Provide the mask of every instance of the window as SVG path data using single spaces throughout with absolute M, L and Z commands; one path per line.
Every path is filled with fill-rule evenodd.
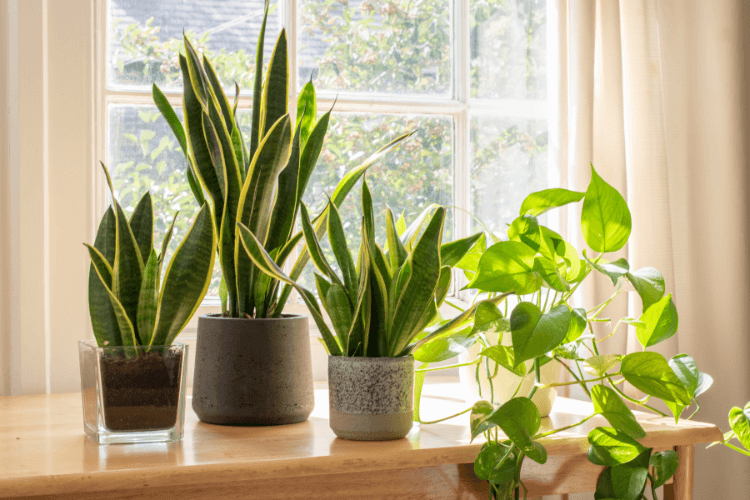
M 548 9 L 544 0 L 280 0 L 270 15 L 265 50 L 267 62 L 280 26 L 286 26 L 289 41 L 291 87 L 295 92 L 312 77 L 318 91 L 320 111 L 328 109 L 337 100 L 326 144 L 305 199 L 316 214 L 341 176 L 395 136 L 418 127 L 420 132 L 371 169 L 367 176 L 376 205 L 384 212 L 386 205 L 411 220 L 430 202 L 453 207 L 446 225 L 446 238 L 462 237 L 480 228 L 470 213 L 501 234 L 527 192 L 548 187 L 551 170 L 548 159 L 547 31 Z M 179 112 L 182 83 L 177 59 L 183 28 L 194 43 L 212 59 L 224 84 L 238 83 L 243 89 L 239 107 L 248 114 L 256 43 L 263 10 L 263 0 L 109 0 L 102 17 L 106 63 L 100 74 L 102 89 L 102 120 L 107 127 L 99 143 L 99 156 L 107 159 L 119 198 L 126 210 L 134 208 L 138 195 L 151 188 L 155 200 L 156 232 L 164 232 L 176 210 L 181 210 L 177 231 L 184 231 L 197 208 L 185 180 L 185 161 L 173 135 L 151 101 L 150 84 L 156 81 Z M 352 244 L 358 244 L 358 191 L 354 191 L 342 211 Z M 207 301 L 216 295 L 219 275 L 217 271 Z

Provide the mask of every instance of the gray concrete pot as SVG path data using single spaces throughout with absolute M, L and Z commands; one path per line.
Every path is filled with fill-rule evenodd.
M 253 319 L 224 318 L 217 315 L 204 315 L 199 317 L 193 387 L 192 406 L 200 420 L 207 423 L 229 425 L 273 425 L 297 423 L 307 420 L 314 407 L 314 394 L 308 322 L 306 316 L 286 315 L 279 318 Z
M 332 429 L 338 437 L 353 440 L 390 440 L 404 438 L 412 428 L 413 414 L 414 361 L 413 355 L 403 357 L 387 358 L 329 356 L 328 368 L 329 384 L 329 422 Z

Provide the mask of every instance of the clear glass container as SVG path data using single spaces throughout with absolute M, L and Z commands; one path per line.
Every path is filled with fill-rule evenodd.
M 183 435 L 188 354 L 188 346 L 179 342 L 169 346 L 99 347 L 95 341 L 79 341 L 79 351 L 84 429 L 89 438 L 100 444 L 158 442 L 172 442 L 180 440 Z

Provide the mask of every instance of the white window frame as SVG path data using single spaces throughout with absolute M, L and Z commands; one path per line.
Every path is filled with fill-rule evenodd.
M 326 109 L 336 103 L 334 113 L 363 112 L 407 115 L 448 116 L 452 121 L 452 203 L 462 209 L 454 212 L 453 221 L 455 238 L 468 237 L 471 226 L 470 176 L 472 157 L 470 138 L 470 120 L 474 117 L 491 116 L 495 117 L 547 119 L 551 126 L 549 107 L 550 100 L 494 100 L 470 98 L 470 0 L 452 0 L 451 21 L 455 19 L 451 41 L 452 76 L 450 96 L 393 95 L 339 92 L 318 90 L 318 106 Z M 154 105 L 150 92 L 107 88 L 107 0 L 96 0 L 94 9 L 96 24 L 95 63 L 96 110 L 95 149 L 97 158 L 108 159 L 109 122 L 107 112 L 111 104 L 132 105 Z M 289 100 L 295 103 L 298 90 L 298 34 L 299 20 L 297 3 L 304 0 L 279 0 L 281 25 L 287 28 L 290 72 Z M 194 344 L 198 315 L 220 312 L 219 298 L 207 297 L 179 339 L 184 342 Z M 97 214 L 102 215 L 108 203 L 104 174 L 98 169 L 94 173 L 96 187 L 94 199 Z M 293 295 L 286 307 L 287 311 L 305 314 L 307 310 Z M 182 93 L 164 92 L 171 106 L 181 106 Z M 551 20 L 553 0 L 549 0 L 547 11 L 548 40 L 556 40 L 549 36 L 554 24 Z M 318 365 L 314 378 L 318 380 L 325 378 L 324 361 L 317 360 L 313 365 Z M 253 97 L 245 95 L 239 98 L 239 108 L 250 108 Z M 466 283 L 463 273 L 455 273 L 455 291 Z M 452 293 L 452 299 L 460 302 L 468 297 L 460 293 Z M 313 340 L 313 352 L 322 351 L 317 341 Z M 557 182 L 555 169 L 550 167 L 550 178 Z M 455 311 L 448 307 L 443 313 L 451 314 Z M 312 336 L 317 335 L 317 330 L 311 325 Z M 553 155 L 549 154 L 549 164 L 553 166 Z M 295 109 L 292 105 L 289 112 L 294 115 Z

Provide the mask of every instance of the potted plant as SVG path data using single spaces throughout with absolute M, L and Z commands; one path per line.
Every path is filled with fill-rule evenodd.
M 183 434 L 187 346 L 174 341 L 193 315 L 208 289 L 214 262 L 215 232 L 208 208 L 204 203 L 162 275 L 165 253 L 173 233 L 174 221 L 164 237 L 160 252 L 156 253 L 153 242 L 153 208 L 149 192 L 142 197 L 129 219 L 116 199 L 108 171 L 102 164 L 114 201 L 102 218 L 93 247 L 86 244 L 91 260 L 88 297 L 91 320 L 96 341 L 80 341 L 79 348 L 85 431 L 89 438 L 103 444 L 124 442 L 177 441 Z
M 677 419 L 691 406 L 699 407 L 696 398 L 712 386 L 712 378 L 699 370 L 693 358 L 681 353 L 668 360 L 650 348 L 676 334 L 679 318 L 671 294 L 666 294 L 664 277 L 653 266 L 632 270 L 626 259 L 607 260 L 604 255 L 622 249 L 629 239 L 632 224 L 629 208 L 621 195 L 598 175 L 592 165 L 591 180 L 585 193 L 554 188 L 530 194 L 521 205 L 520 214 L 508 230 L 509 241 L 496 242 L 470 266 L 473 277 L 468 286 L 488 294 L 507 294 L 502 309 L 490 304 L 477 309 L 474 318 L 475 339 L 480 338 L 489 326 L 500 337 L 510 337 L 508 345 L 484 340 L 479 358 L 471 363 L 490 363 L 490 372 L 516 372 L 530 361 L 535 383 L 523 393 L 519 384 L 511 396 L 498 401 L 479 401 L 469 409 L 472 440 L 483 435 L 486 439 L 473 468 L 478 477 L 489 481 L 491 498 L 504 499 L 518 498 L 522 485 L 520 472 L 525 457 L 542 464 L 547 461 L 544 438 L 581 424 L 600 414 L 611 426 L 594 428 L 589 434 L 588 460 L 604 468 L 597 485 L 596 498 L 642 498 L 647 487 L 657 499 L 655 491 L 675 473 L 679 459 L 673 450 L 657 452 L 637 442 L 647 435 L 625 401 L 662 417 L 669 416 L 653 404 L 660 399 Z M 568 384 L 578 384 L 593 403 L 592 413 L 569 425 L 540 433 L 541 414 L 532 398 L 540 390 Z M 537 218 L 548 210 L 583 200 L 581 227 L 583 239 L 594 254 L 579 252 L 559 235 L 540 224 Z M 572 305 L 574 291 L 594 272 L 610 278 L 614 288 L 612 296 L 589 311 Z M 604 319 L 601 315 L 616 296 L 630 290 L 640 296 L 643 312 L 638 318 Z M 626 354 L 601 354 L 598 345 L 624 329 L 623 325 L 631 325 L 643 350 Z M 725 445 L 735 434 L 745 445 L 750 427 L 747 409 L 734 408 L 729 414 L 733 432 L 725 436 Z M 546 383 L 541 380 L 542 368 L 555 360 L 569 372 L 573 381 Z M 612 331 L 606 338 L 596 339 L 591 326 L 597 322 L 609 323 Z M 625 381 L 646 395 L 642 400 L 627 395 L 621 387 Z
M 239 224 L 241 240 L 250 258 L 263 272 L 296 288 L 307 305 L 319 329 L 328 352 L 330 426 L 338 437 L 356 440 L 386 440 L 403 438 L 412 427 L 413 411 L 414 358 L 410 353 L 421 344 L 441 335 L 444 330 L 439 310 L 450 288 L 452 267 L 472 247 L 479 235 L 442 245 L 445 208 L 436 206 L 430 207 L 408 228 L 399 235 L 392 211 L 386 210 L 386 251 L 375 240 L 375 220 L 368 183 L 362 182 L 362 241 L 356 258 L 349 250 L 337 208 L 331 201 L 328 206 L 328 238 L 341 274 L 337 274 L 325 256 L 304 204 L 301 211 L 302 228 L 313 261 L 319 272 L 315 276 L 320 303 L 313 293 L 298 284 L 284 273 L 251 230 L 243 224 Z M 327 325 L 323 316 L 325 308 L 333 326 L 333 332 Z
M 239 86 L 232 106 L 211 64 L 205 57 L 201 60 L 188 39 L 184 40 L 185 56 L 179 55 L 184 85 L 183 99 L 184 127 L 160 90 L 154 84 L 153 93 L 155 102 L 171 127 L 188 160 L 187 176 L 195 198 L 202 205 L 206 193 L 219 236 L 217 250 L 222 271 L 222 314 L 200 316 L 198 326 L 192 407 L 202 421 L 215 424 L 268 425 L 293 423 L 306 420 L 314 408 L 312 366 L 306 316 L 282 314 L 291 286 L 280 290 L 279 282 L 260 272 L 240 247 L 237 224 L 242 223 L 255 233 L 278 266 L 283 266 L 302 237 L 294 228 L 302 197 L 321 151 L 330 116 L 330 110 L 317 119 L 316 93 L 312 81 L 305 84 L 298 97 L 296 123 L 291 120 L 288 110 L 288 69 L 286 32 L 281 30 L 264 78 L 262 73 L 264 38 L 268 9 L 267 1 L 258 41 L 249 146 L 245 141 L 236 114 Z M 335 205 L 339 205 L 371 164 L 411 134 L 396 139 L 344 176 L 330 197 Z M 304 248 L 290 273 L 296 279 L 300 275 L 309 258 Z M 313 221 L 320 237 L 325 232 L 327 212 L 323 212 Z

